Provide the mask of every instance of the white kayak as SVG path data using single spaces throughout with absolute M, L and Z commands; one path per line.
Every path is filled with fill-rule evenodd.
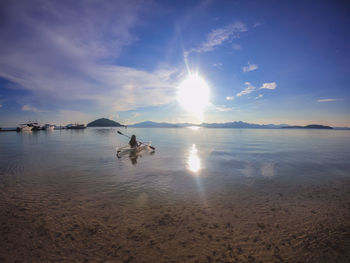
M 149 144 L 140 144 L 139 146 L 135 147 L 130 147 L 130 145 L 129 145 L 115 149 L 117 150 L 117 156 L 120 157 L 127 154 L 137 154 L 143 151 L 154 151 L 151 147 L 150 149 L 151 143 L 147 143 Z

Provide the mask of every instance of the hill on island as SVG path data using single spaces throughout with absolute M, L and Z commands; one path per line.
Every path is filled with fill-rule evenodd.
M 315 124 L 311 124 L 313 125 L 301 126 L 290 126 L 284 127 L 282 128 L 295 129 L 333 129 L 332 127 L 328 126 L 321 125 Z
M 296 129 L 333 129 L 332 127 L 328 126 L 321 125 L 315 124 L 304 126 L 292 126 L 285 124 L 256 124 L 239 121 L 220 123 L 203 123 L 199 124 L 183 123 L 174 123 L 160 122 L 147 121 L 143 122 L 137 123 L 127 126 L 129 127 L 142 128 L 180 128 L 192 126 L 195 126 L 207 128 L 239 128 L 262 129 L 279 129 L 283 128 Z M 337 129 L 349 129 L 345 127 L 341 127 Z
M 101 118 L 87 124 L 87 127 L 120 127 L 124 126 L 119 123 L 112 120 L 110 120 L 105 118 Z
M 159 122 L 146 121 L 144 122 L 138 123 L 130 125 L 127 127 L 148 128 L 180 128 L 192 126 L 196 126 L 208 128 L 252 128 L 273 129 L 280 128 L 287 125 L 284 124 L 278 125 L 269 124 L 265 125 L 256 124 L 252 124 L 240 121 L 238 122 L 215 123 L 204 123 L 200 124 L 184 123 L 169 123 L 163 122 L 159 123 Z

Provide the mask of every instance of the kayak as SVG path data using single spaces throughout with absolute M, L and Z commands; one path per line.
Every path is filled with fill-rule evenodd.
M 117 156 L 120 157 L 127 154 L 134 155 L 132 154 L 137 154 L 143 151 L 154 151 L 154 150 L 150 148 L 151 144 L 152 143 L 147 143 L 149 144 L 140 144 L 139 146 L 135 147 L 130 147 L 130 145 L 129 145 L 115 149 L 117 150 Z

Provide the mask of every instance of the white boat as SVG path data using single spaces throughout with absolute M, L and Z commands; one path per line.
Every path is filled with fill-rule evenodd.
M 116 149 L 117 153 L 117 157 L 121 157 L 124 155 L 136 155 L 141 152 L 145 151 L 152 152 L 155 150 L 151 148 L 151 143 L 146 143 L 148 144 L 140 144 L 139 146 L 135 147 L 130 147 L 130 145 L 125 145 L 127 146 L 120 147 Z
M 21 131 L 25 132 L 32 131 L 33 127 L 22 124 L 21 124 L 19 128 L 20 128 Z
M 55 128 L 55 126 L 54 125 L 46 124 L 43 126 L 43 130 L 49 131 L 53 131 Z
M 27 122 L 29 123 L 20 124 L 20 127 L 19 127 L 21 131 L 36 131 L 40 130 L 40 125 L 39 127 L 38 123 L 34 122 Z

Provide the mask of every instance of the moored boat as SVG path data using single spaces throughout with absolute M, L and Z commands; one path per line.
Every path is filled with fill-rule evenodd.
M 55 128 L 55 126 L 50 124 L 46 124 L 41 128 L 44 130 L 49 131 L 53 131 Z
M 86 127 L 86 125 L 84 124 L 70 124 L 65 127 L 68 129 L 85 129 Z
M 37 131 L 41 129 L 38 123 L 36 122 L 27 122 L 29 123 L 20 124 L 19 129 L 22 131 Z

